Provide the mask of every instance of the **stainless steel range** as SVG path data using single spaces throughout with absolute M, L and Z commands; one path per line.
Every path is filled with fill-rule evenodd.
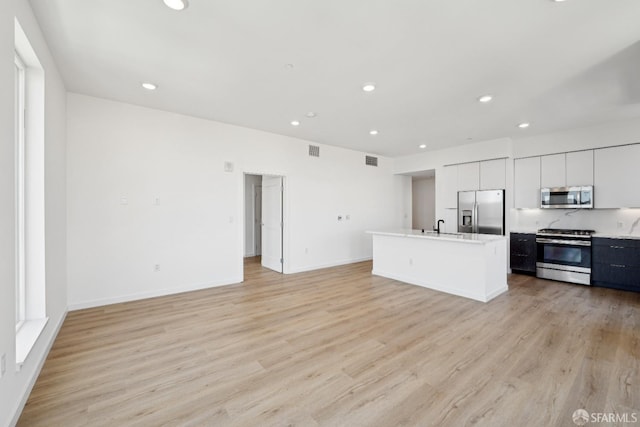
M 536 238 L 537 246 L 537 277 L 587 285 L 591 284 L 591 236 L 595 230 L 548 229 L 542 229 L 537 232 Z

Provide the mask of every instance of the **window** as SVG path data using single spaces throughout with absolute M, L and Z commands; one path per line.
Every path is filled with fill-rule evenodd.
M 16 301 L 15 316 L 16 332 L 23 325 L 26 318 L 25 255 L 25 119 L 25 64 L 16 52 L 15 59 L 15 154 L 16 160 L 15 164 L 16 202 L 16 284 L 15 297 Z
M 45 232 L 45 102 L 45 72 L 37 56 L 19 23 L 15 20 L 14 34 L 15 46 L 14 74 L 15 144 L 14 148 L 15 168 L 15 307 L 16 366 L 19 370 L 47 324 L 46 309 Z

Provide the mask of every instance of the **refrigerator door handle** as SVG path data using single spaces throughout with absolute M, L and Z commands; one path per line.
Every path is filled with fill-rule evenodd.
M 472 232 L 477 234 L 478 230 L 478 206 L 477 202 L 474 202 L 473 209 L 472 228 Z

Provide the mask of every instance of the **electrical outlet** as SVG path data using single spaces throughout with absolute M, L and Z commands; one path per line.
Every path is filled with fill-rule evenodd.
M 413 264 L 413 259 L 411 258 L 409 258 L 409 265 L 412 266 Z
M 618 229 L 623 228 L 624 225 L 623 222 L 619 221 L 617 223 L 617 227 Z
M 160 266 L 159 264 L 155 264 L 154 269 L 155 272 L 159 272 L 160 270 Z
M 309 253 L 309 249 L 307 248 L 305 248 L 305 254 L 308 254 Z
M 0 358 L 0 377 L 4 376 L 4 375 L 6 372 L 6 354 L 2 354 L 2 355 Z
M 347 214 L 345 218 L 346 220 L 350 220 L 350 214 Z

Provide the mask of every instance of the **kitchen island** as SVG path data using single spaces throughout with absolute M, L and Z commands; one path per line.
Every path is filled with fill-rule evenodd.
M 437 233 L 428 231 L 423 233 L 419 230 L 397 229 L 398 230 L 367 231 L 373 238 L 373 274 L 424 287 L 480 301 L 487 302 L 508 290 L 507 279 L 507 240 L 506 236 L 464 233 Z

